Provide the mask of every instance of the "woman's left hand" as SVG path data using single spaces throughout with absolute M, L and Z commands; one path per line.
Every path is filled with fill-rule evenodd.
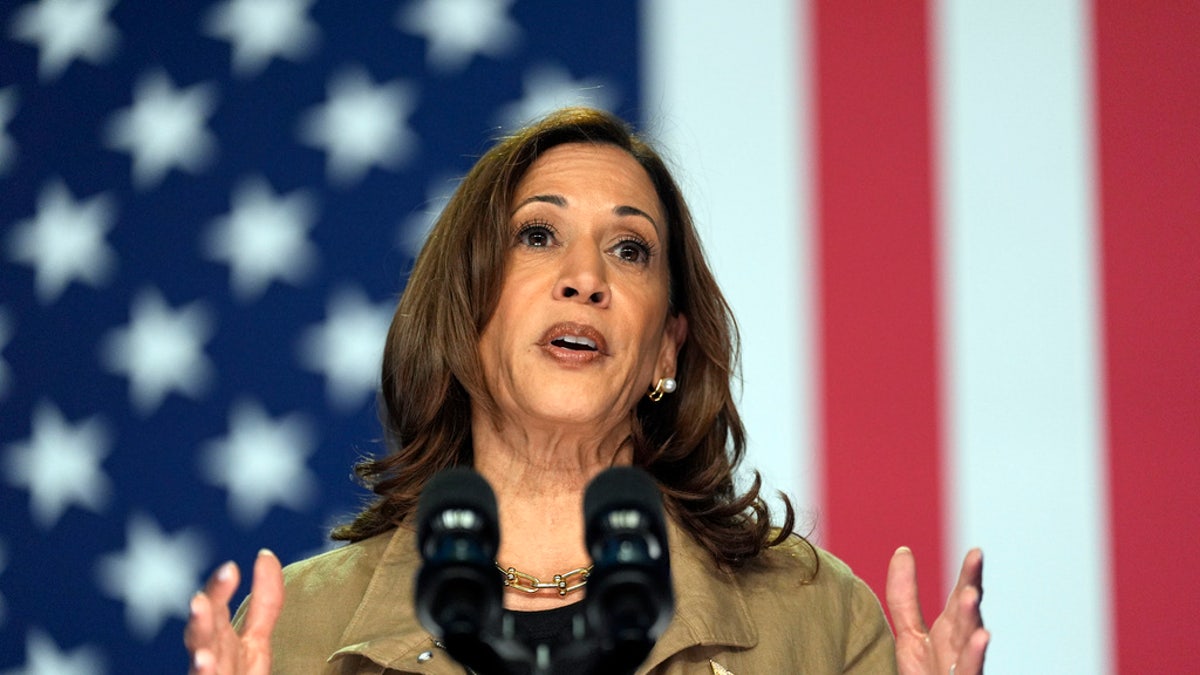
M 896 634 L 896 655 L 900 673 L 907 675 L 977 675 L 983 672 L 984 657 L 990 636 L 984 627 L 980 609 L 982 594 L 982 551 L 974 548 L 965 556 L 957 582 L 948 599 L 945 608 L 930 627 L 926 627 L 918 599 L 915 560 L 912 552 L 905 546 L 894 553 L 888 568 L 886 599 Z

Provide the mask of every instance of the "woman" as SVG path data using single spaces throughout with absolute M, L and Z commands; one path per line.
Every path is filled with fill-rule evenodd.
M 658 155 L 607 112 L 567 108 L 504 140 L 480 159 L 445 208 L 414 268 L 389 332 L 382 372 L 383 419 L 392 451 L 359 467 L 378 499 L 333 536 L 351 544 L 281 570 L 270 552 L 259 553 L 247 611 L 231 627 L 227 605 L 239 581 L 235 565 L 224 564 L 194 600 L 185 639 L 197 673 L 326 672 L 462 672 L 414 619 L 410 585 L 419 562 L 411 529 L 416 500 L 428 478 L 448 466 L 471 465 L 496 489 L 502 538 L 496 565 L 542 579 L 586 567 L 581 499 L 588 481 L 608 466 L 634 464 L 653 474 L 662 491 L 668 520 L 677 614 L 642 668 L 654 673 L 883 672 L 979 673 L 988 637 L 979 614 L 982 556 L 972 550 L 944 612 L 927 631 L 917 606 L 913 555 L 903 548 L 891 560 L 887 593 L 897 632 L 894 642 L 876 597 L 841 562 L 792 533 L 794 514 L 786 498 L 782 529 L 773 529 L 757 480 L 745 494 L 736 493 L 732 474 L 744 451 L 744 432 L 730 392 L 736 341 L 731 314 L 710 273 L 680 191 Z M 587 590 L 523 592 L 514 582 L 505 590 L 504 605 L 550 639 L 569 627 L 571 607 Z

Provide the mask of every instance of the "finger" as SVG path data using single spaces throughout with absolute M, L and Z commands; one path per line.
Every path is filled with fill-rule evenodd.
M 979 600 L 982 594 L 982 551 L 978 548 L 973 548 L 965 555 L 954 587 L 947 597 L 944 614 L 955 626 L 956 633 L 961 620 L 961 611 L 964 607 L 969 610 L 972 615 L 972 619 L 979 616 Z M 965 605 L 961 600 L 967 588 L 973 589 L 973 593 L 977 596 L 969 606 Z M 978 626 L 983 624 L 980 618 Z M 972 629 L 977 626 L 971 625 Z
M 284 593 L 281 564 L 276 556 L 269 550 L 261 549 L 256 559 L 251 593 L 242 635 L 245 641 L 258 641 L 264 645 L 269 644 L 270 636 L 283 605 Z
M 211 599 L 201 590 L 193 596 L 190 602 L 190 614 L 188 623 L 185 629 L 185 643 L 191 655 L 189 672 L 198 675 L 213 675 L 215 671 L 215 652 L 219 649 L 217 629 L 212 613 Z
M 965 555 L 956 583 L 954 591 L 958 591 L 968 586 L 976 588 L 982 596 L 983 588 L 983 557 L 982 550 L 978 548 L 973 548 Z
M 886 600 L 897 634 L 907 632 L 925 635 L 927 630 L 922 614 L 918 598 L 915 557 L 909 548 L 901 546 L 894 554 L 889 564 L 886 585 Z
M 197 593 L 191 600 L 189 621 L 185 631 L 185 643 L 192 655 L 191 671 L 198 673 L 217 673 L 219 662 L 236 657 L 236 638 L 229 625 L 230 616 L 229 603 L 240 581 L 240 573 L 235 563 L 227 562 L 216 569 L 209 578 L 203 591 Z
M 963 635 L 971 635 L 975 629 L 983 627 L 983 621 L 980 609 L 981 595 L 977 588 L 968 586 L 959 593 L 958 612 L 955 618 L 956 624 Z
M 216 569 L 209 579 L 205 586 L 204 593 L 209 599 L 214 621 L 229 621 L 229 604 L 240 583 L 240 571 L 235 562 L 228 561 Z
M 211 651 L 205 649 L 196 651 L 193 655 L 191 665 L 189 671 L 191 675 L 216 675 L 216 661 Z
M 965 649 L 974 633 L 982 627 L 982 620 L 979 610 L 979 601 L 980 597 L 977 589 L 967 586 L 956 594 L 954 601 L 955 609 L 953 613 L 947 610 L 946 623 L 948 623 L 950 641 L 949 646 L 951 653 L 958 653 Z M 940 630 L 935 626 L 934 632 Z
M 212 644 L 213 636 L 213 624 L 210 613 L 208 597 L 202 592 L 197 592 L 190 601 L 189 608 L 189 618 L 184 633 L 184 643 L 189 652 L 195 653 L 199 649 L 208 647 Z
M 980 675 L 983 671 L 986 650 L 990 642 L 990 634 L 986 629 L 978 628 L 971 635 L 965 646 L 960 652 L 956 664 L 955 675 Z

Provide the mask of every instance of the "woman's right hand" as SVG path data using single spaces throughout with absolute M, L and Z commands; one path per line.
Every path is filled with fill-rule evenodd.
M 240 632 L 232 627 L 229 604 L 239 584 L 240 574 L 237 565 L 229 561 L 215 571 L 202 591 L 193 596 L 190 606 L 190 617 L 185 631 L 184 642 L 191 656 L 190 673 L 197 675 L 267 675 L 271 668 L 271 635 L 282 607 L 284 594 L 281 565 L 276 556 L 264 548 L 259 553 L 255 562 L 249 606 Z

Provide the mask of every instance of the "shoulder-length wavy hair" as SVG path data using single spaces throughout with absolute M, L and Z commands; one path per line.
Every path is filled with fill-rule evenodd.
M 761 480 L 757 472 L 748 492 L 736 492 L 733 473 L 744 454 L 745 433 L 730 390 L 737 362 L 737 330 L 729 308 L 712 275 L 681 192 L 660 156 L 615 115 L 592 109 L 568 107 L 502 140 L 479 159 L 444 208 L 415 264 L 389 330 L 382 366 L 381 416 L 390 450 L 386 456 L 362 461 L 355 470 L 377 496 L 353 521 L 334 530 L 334 539 L 355 541 L 392 529 L 413 513 L 423 486 L 436 472 L 449 467 L 473 465 L 471 401 L 495 414 L 496 407 L 485 382 L 476 345 L 498 301 L 512 235 L 509 224 L 512 198 L 517 184 L 537 158 L 551 148 L 568 143 L 600 143 L 619 147 L 635 158 L 650 176 L 667 218 L 670 311 L 687 317 L 689 332 L 678 359 L 678 391 L 656 403 L 643 398 L 636 408 L 632 436 L 633 462 L 653 475 L 663 491 L 667 511 L 724 566 L 736 566 L 788 537 L 794 526 L 794 509 L 784 496 L 785 518 L 780 530 L 772 531 L 768 507 L 759 495 Z

